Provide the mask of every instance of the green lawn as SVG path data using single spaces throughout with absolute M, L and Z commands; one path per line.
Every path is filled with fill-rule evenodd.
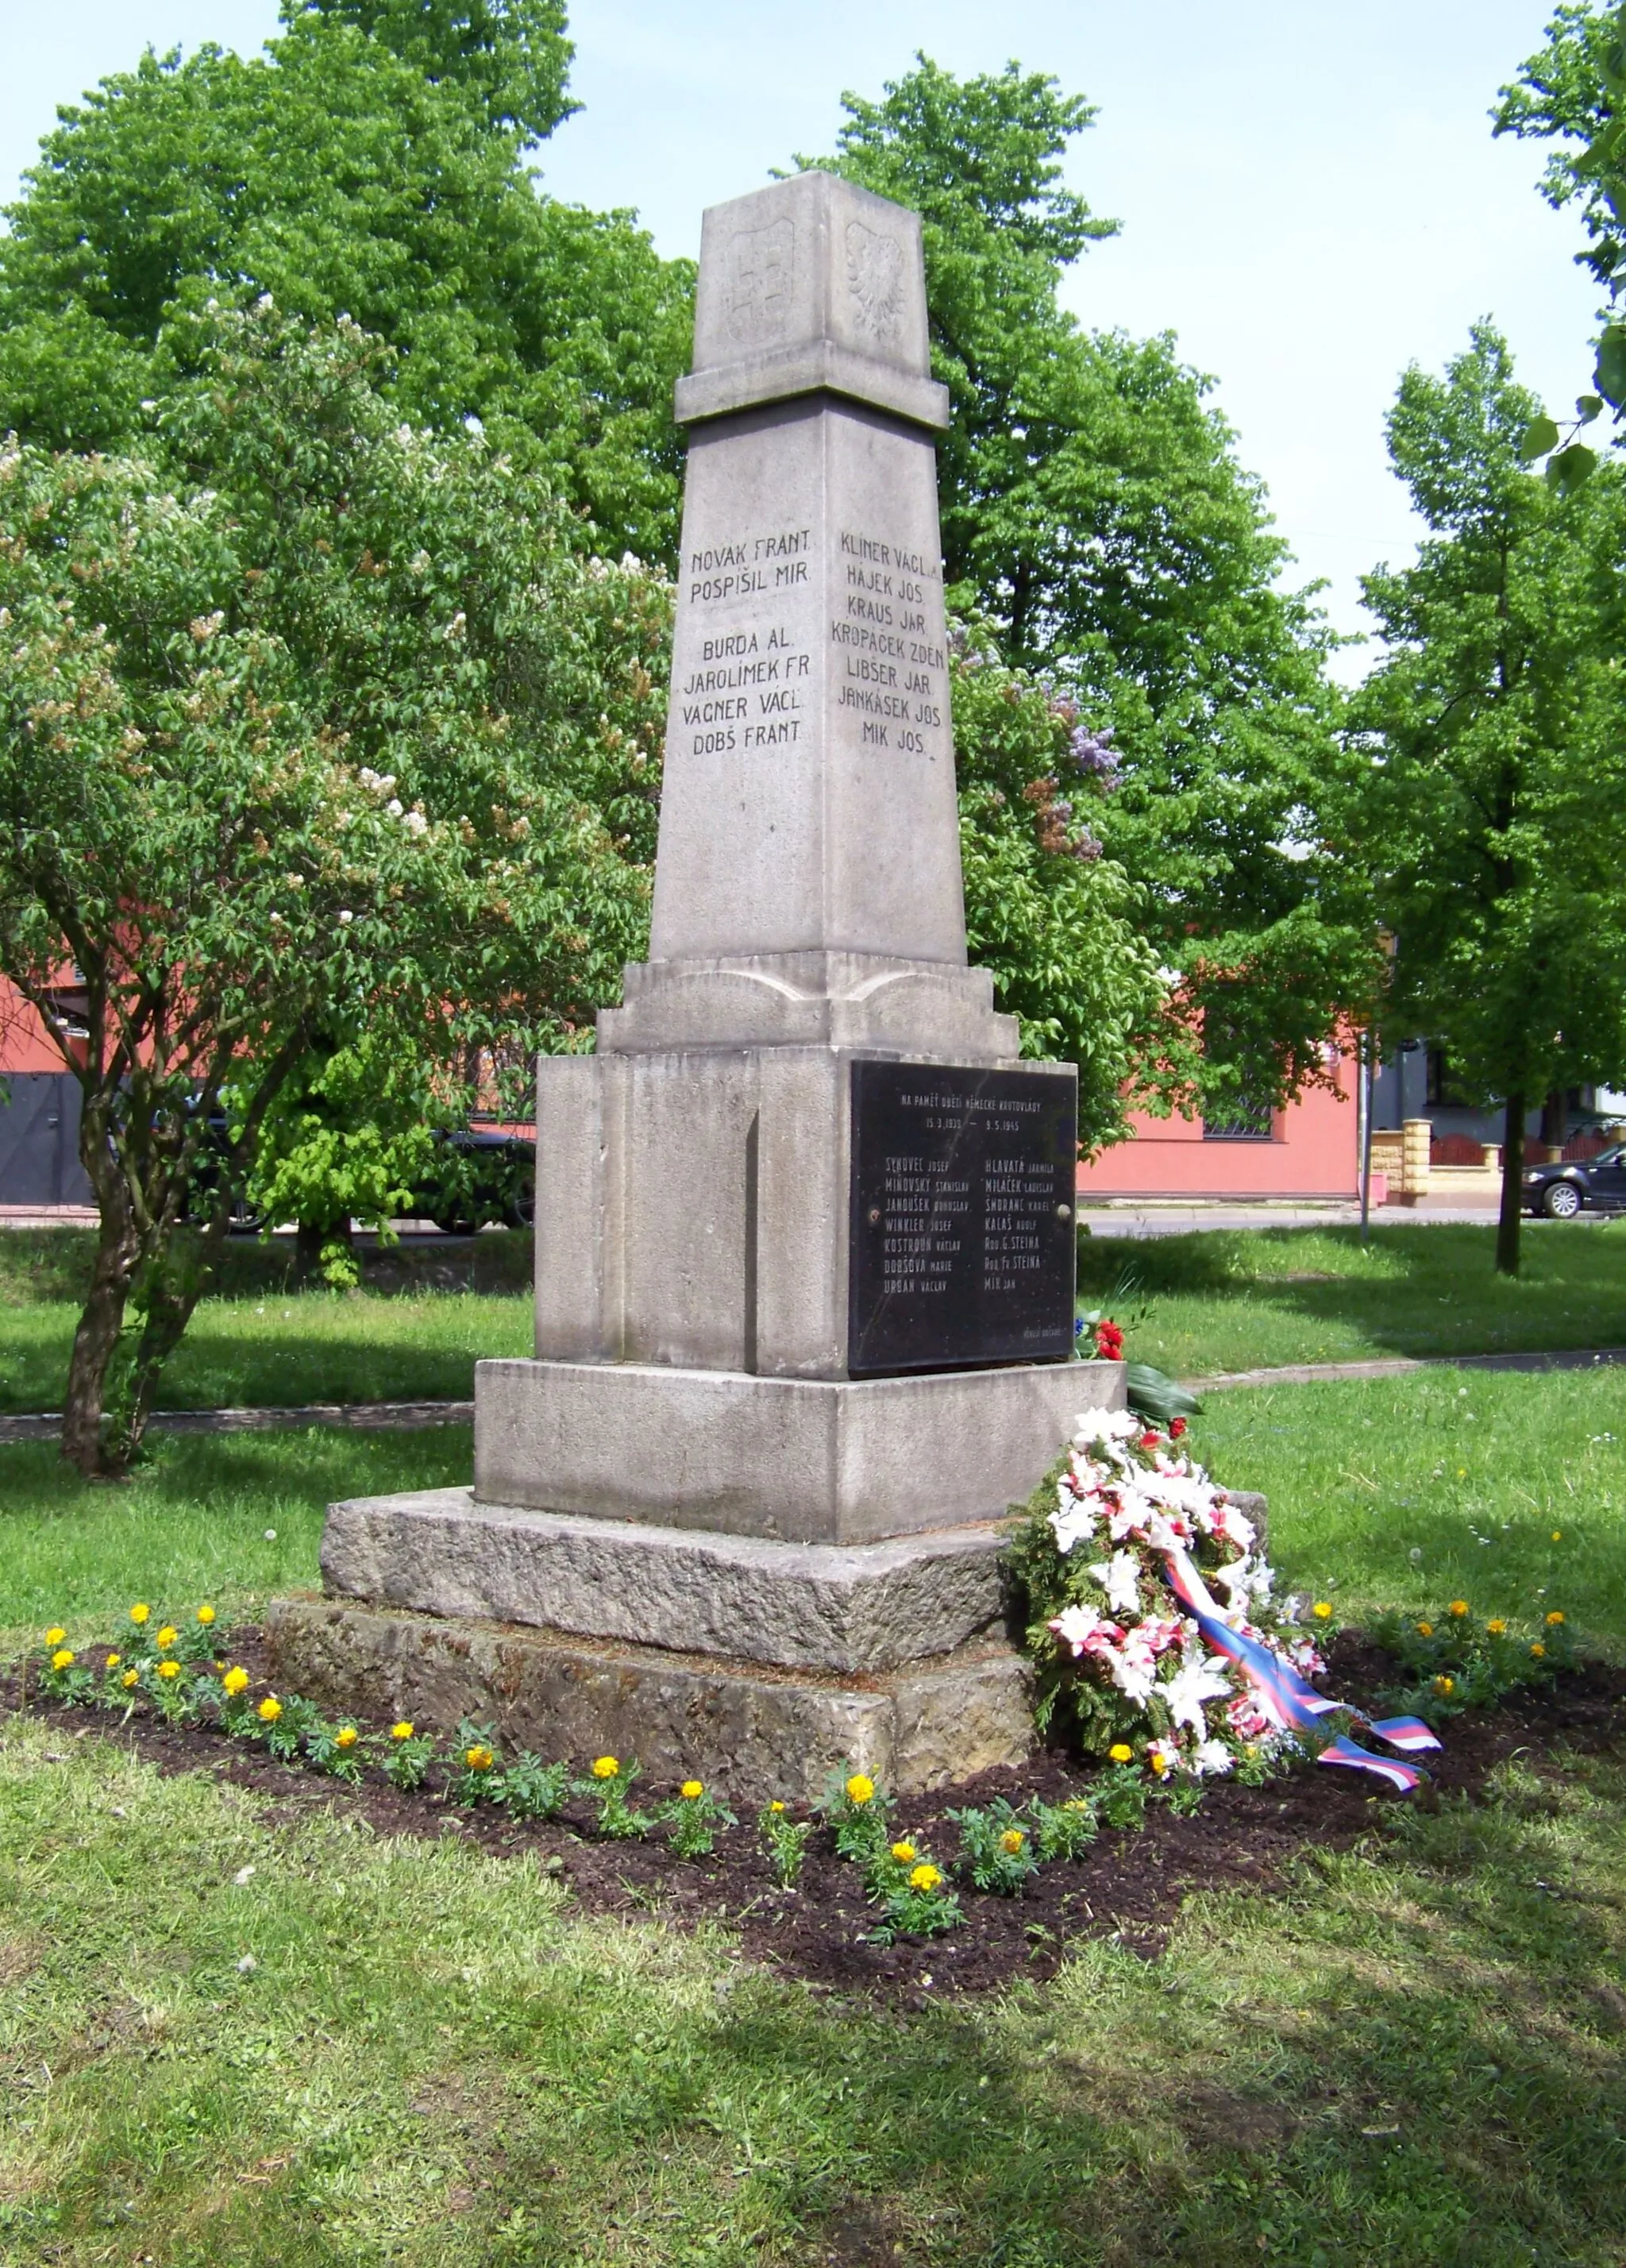
M 1494 1229 L 1472 1225 L 1384 1226 L 1363 1247 L 1357 1229 L 1218 1231 L 1141 1241 L 1093 1236 L 1081 1243 L 1080 1290 L 1085 1307 L 1105 1306 L 1125 1328 L 1129 1354 L 1184 1377 L 1298 1363 L 1626 1344 L 1626 1221 L 1597 1225 L 1527 1224 L 1520 1278 L 1499 1278 L 1493 1268 Z
M 1578 1756 L 1558 1778 L 1506 1765 L 1484 1804 L 1429 1811 L 1374 1800 L 1372 1836 L 1350 1853 L 1307 1852 L 1284 1895 L 1193 1898 L 1165 1955 L 1144 1964 L 1110 1939 L 1086 1946 L 1055 1981 L 905 2018 L 744 1970 L 729 1935 L 586 1918 L 530 1863 L 377 1838 L 342 1812 L 291 1815 L 194 1775 L 166 1780 L 114 1747 L 13 1719 L 0 1735 L 0 2263 L 280 2268 L 522 2263 L 540 2268 L 1620 2268 L 1626 2181 L 1626 1764 Z M 1267 1490 L 1282 1577 L 1355 1619 L 1374 1602 L 1570 1613 L 1586 1647 L 1626 1660 L 1626 1372 L 1514 1374 L 1439 1370 L 1419 1377 L 1215 1393 L 1193 1439 L 1220 1478 Z M 467 1428 L 163 1439 L 124 1485 L 74 1483 L 47 1445 L 0 1447 L 0 1652 L 61 1618 L 77 1640 L 105 1633 L 134 1597 L 243 1616 L 275 1589 L 314 1583 L 322 1506 L 331 1498 L 465 1477 Z M 1531 1238 L 1532 1279 L 1506 1300 L 1480 1268 L 1483 1231 L 1387 1230 L 1368 1256 L 1337 1234 L 1118 1248 L 1146 1288 L 1114 1302 L 1137 1351 L 1193 1372 L 1257 1363 L 1260 1340 L 1331 1329 L 1298 1303 L 1325 1298 L 1349 1352 L 1390 1351 L 1397 1330 L 1453 1329 L 1465 1344 L 1554 1343 L 1626 1339 L 1612 1288 L 1616 1230 Z M 394 1298 L 220 1301 L 243 1321 L 239 1360 L 262 1362 L 267 1327 L 349 1310 L 353 1346 L 415 1314 L 509 1314 L 519 1300 L 408 1291 Z M 1463 1287 L 1443 1323 L 1431 1318 L 1455 1248 Z

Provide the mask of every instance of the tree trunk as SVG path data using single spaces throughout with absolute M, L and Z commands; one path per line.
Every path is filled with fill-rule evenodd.
M 105 1207 L 91 1289 L 76 1329 L 66 1388 L 60 1454 L 88 1479 L 101 1476 L 116 1467 L 108 1465 L 102 1443 L 102 1424 L 108 1370 L 120 1340 L 130 1284 L 132 1253 L 131 1225 Z
M 1516 1278 L 1519 1270 L 1526 1105 L 1523 1093 L 1512 1093 L 1505 1101 L 1501 1196 L 1496 1251 L 1497 1272 Z
M 121 1469 L 139 1455 L 156 1388 L 168 1360 L 183 1336 L 200 1298 L 209 1286 L 230 1217 L 223 1202 L 210 1225 L 201 1236 L 181 1229 L 167 1245 L 163 1256 L 143 1276 L 137 1291 L 144 1314 L 133 1361 L 107 1431 L 104 1454 L 110 1469 Z
M 1541 1143 L 1549 1148 L 1562 1148 L 1568 1137 L 1568 1108 L 1567 1095 L 1563 1090 L 1556 1090 L 1547 1097 L 1543 1104 L 1540 1137 Z

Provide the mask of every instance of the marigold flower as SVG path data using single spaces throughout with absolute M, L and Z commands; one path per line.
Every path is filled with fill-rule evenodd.
M 1108 1752 L 1109 1759 L 1115 1764 L 1127 1764 L 1133 1760 L 1133 1749 L 1127 1743 L 1118 1742 L 1112 1745 Z
M 178 1634 L 173 1626 L 165 1625 L 158 1631 L 154 1642 L 158 1650 L 166 1649 L 174 1645 Z
M 618 1758 L 610 1755 L 604 1755 L 595 1759 L 591 1765 L 592 1776 L 600 1780 L 607 1780 L 618 1776 L 621 1768 Z
M 235 1666 L 226 1671 L 222 1680 L 223 1690 L 227 1696 L 235 1697 L 245 1690 L 250 1681 L 247 1671 L 240 1666 Z
M 127 1690 L 134 1689 L 139 1683 L 139 1672 L 132 1668 L 124 1673 L 121 1681 L 122 1688 Z
M 151 1616 L 151 1608 L 146 1602 L 137 1602 L 129 1609 L 129 1619 L 138 1626 L 144 1625 Z
M 1454 1680 L 1447 1675 L 1436 1675 L 1433 1681 L 1433 1691 L 1442 1697 L 1447 1697 L 1454 1692 Z
M 914 1867 L 909 1878 L 910 1886 L 918 1891 L 928 1892 L 941 1887 L 943 1877 L 938 1868 L 928 1862 L 923 1862 Z
M 845 1794 L 853 1804 L 862 1806 L 872 1800 L 875 1793 L 873 1781 L 866 1774 L 859 1773 L 850 1777 L 845 1785 Z
M 1319 1601 L 1313 1603 L 1312 1613 L 1315 1618 L 1324 1622 L 1331 1618 L 1333 1609 L 1329 1602 Z
M 258 1705 L 258 1716 L 268 1724 L 276 1722 L 283 1712 L 281 1703 L 275 1695 L 267 1695 Z
M 216 1611 L 210 1604 L 205 1603 L 198 1606 L 195 1617 L 198 1623 L 204 1627 L 211 1625 L 216 1619 Z
M 1454 1618 L 1460 1618 L 1466 1616 L 1469 1611 L 1468 1602 L 1459 1599 L 1449 1602 L 1448 1612 Z
M 703 1784 L 698 1779 L 691 1778 L 682 1783 L 680 1791 L 681 1797 L 687 1800 L 695 1800 L 703 1795 Z
M 1000 1847 L 1008 1855 L 1015 1855 L 1021 1851 L 1026 1837 L 1023 1830 L 1012 1828 L 1003 1832 L 1000 1837 Z
M 1489 1619 L 1485 1626 L 1488 1634 L 1498 1638 L 1505 1634 L 1507 1625 L 1505 1619 L 1498 1617 Z
M 489 1771 L 494 1764 L 494 1753 L 489 1747 L 477 1743 L 467 1748 L 465 1752 L 465 1764 L 470 1771 L 479 1772 Z
M 912 1864 L 916 1857 L 916 1846 L 909 1840 L 901 1840 L 891 1845 L 891 1855 L 895 1861 L 903 1865 Z
M 52 1671 L 62 1671 L 73 1665 L 76 1657 L 73 1651 L 65 1647 L 58 1647 L 53 1653 L 51 1660 Z
M 122 1658 L 120 1653 L 114 1652 L 107 1654 L 104 1666 L 106 1670 L 110 1672 L 121 1665 Z
M 45 1641 L 47 1645 L 55 1647 L 62 1646 L 65 1641 L 67 1634 L 63 1627 L 55 1626 L 45 1632 Z
M 1424 1619 L 1416 1623 L 1415 1626 L 1417 1634 L 1426 1639 L 1433 1635 L 1433 1624 Z
M 770 1813 L 776 1815 L 783 1814 L 786 1808 L 783 1800 L 776 1799 L 771 1800 L 768 1807 Z
M 1556 1627 L 1563 1624 L 1566 1618 L 1563 1610 L 1549 1610 L 1544 1617 L 1546 1624 L 1550 1627 Z
M 1529 1649 L 1530 1655 L 1534 1658 L 1540 1659 L 1544 1658 L 1547 1651 L 1544 1646 L 1539 1640 L 1532 1644 Z
M 1563 1540 L 1563 1531 L 1556 1530 L 1551 1532 L 1551 1541 L 1556 1543 Z
M 341 1749 L 347 1749 L 355 1745 L 358 1738 L 357 1728 L 352 1725 L 347 1725 L 339 1728 L 335 1735 L 335 1746 Z
M 396 1742 L 405 1741 L 414 1736 L 414 1726 L 412 1720 L 400 1720 L 392 1727 L 390 1737 Z

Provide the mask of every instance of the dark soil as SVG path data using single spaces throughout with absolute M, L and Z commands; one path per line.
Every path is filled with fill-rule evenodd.
M 273 1799 L 270 1816 L 295 1821 L 323 1805 L 359 1811 L 380 1834 L 433 1837 L 452 1832 L 500 1857 L 528 1856 L 564 1881 L 586 1911 L 658 1916 L 680 1926 L 723 1920 L 737 1933 L 746 1956 L 804 1979 L 815 1990 L 923 2007 L 928 1996 L 990 1990 L 1020 1976 L 1048 1978 L 1076 1942 L 1110 1935 L 1148 1959 L 1159 1954 L 1188 1892 L 1231 1889 L 1268 1896 L 1284 1889 L 1289 1863 L 1308 1846 L 1344 1849 L 1373 1829 L 1394 1803 L 1479 1795 L 1493 1769 L 1515 1752 L 1539 1771 L 1564 1749 L 1607 1750 L 1626 1729 L 1626 1671 L 1592 1663 L 1542 1689 L 1514 1694 L 1497 1710 L 1455 1719 L 1417 1796 L 1398 1798 L 1363 1774 L 1306 1766 L 1261 1789 L 1215 1781 L 1197 1812 L 1186 1817 L 1153 1802 L 1142 1831 L 1105 1831 L 1080 1860 L 1047 1865 L 1014 1899 L 961 1889 L 966 1925 L 942 1937 L 880 1947 L 870 1940 L 877 1918 L 855 1867 L 836 1858 L 828 1835 L 815 1830 L 798 1889 L 781 1891 L 769 1869 L 752 1817 L 721 1835 L 711 1859 L 681 1861 L 661 1840 L 598 1840 L 588 1805 L 573 1803 L 554 1822 L 517 1825 L 496 1807 L 453 1808 L 438 1774 L 423 1791 L 402 1795 L 373 1771 L 354 1789 L 207 1728 L 173 1728 L 149 1713 L 121 1725 L 82 1709 L 27 1705 L 70 1734 L 116 1740 L 168 1772 L 210 1769 L 222 1780 Z M 954 1855 L 959 1836 L 945 1808 L 1035 1795 L 1057 1803 L 1088 1786 L 1092 1767 L 1048 1751 L 1019 1771 L 993 1771 L 949 1791 L 899 1801 L 894 1827 L 942 1863 Z M 1353 1631 L 1343 1633 L 1333 1651 L 1329 1688 L 1355 1700 L 1370 1697 L 1388 1679 L 1387 1661 Z M 264 1659 L 258 1631 L 240 1628 L 231 1635 L 232 1655 L 258 1678 Z M 15 1672 L 0 1683 L 0 1700 L 15 1707 L 22 1697 Z M 641 1783 L 634 1800 L 655 1803 L 674 1791 Z

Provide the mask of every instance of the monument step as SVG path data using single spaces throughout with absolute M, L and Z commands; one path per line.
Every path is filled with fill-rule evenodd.
M 465 1486 L 349 1500 L 329 1506 L 320 1558 L 327 1595 L 442 1616 L 475 1616 L 594 1638 L 642 1640 L 655 1633 L 677 1650 L 840 1673 L 879 1671 L 947 1652 L 1003 1625 L 1005 1605 L 1000 1564 L 1004 1530 L 981 1524 L 856 1547 L 798 1543 L 477 1503 Z
M 945 1786 L 990 1767 L 1019 1764 L 1032 1749 L 1029 1674 L 1024 1659 L 1005 1641 L 980 1641 L 937 1659 L 883 1674 L 792 1671 L 642 1645 L 596 1641 L 463 1616 L 454 1620 L 294 1596 L 270 1602 L 264 1627 L 276 1677 L 334 1713 L 403 1716 L 427 1726 L 450 1727 L 464 1717 L 492 1724 L 503 1747 L 584 1760 L 604 1752 L 638 1761 L 654 1797 L 693 1774 L 736 1803 L 819 1800 L 833 1771 L 859 1770 L 901 1794 Z

